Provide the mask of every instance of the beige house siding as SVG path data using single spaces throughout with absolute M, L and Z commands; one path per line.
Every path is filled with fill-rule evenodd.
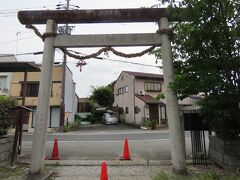
M 61 92 L 61 82 L 62 66 L 54 66 L 53 69 L 53 75 L 52 82 L 53 80 L 52 87 L 52 91 L 50 101 L 50 106 L 59 106 L 60 102 Z M 10 86 L 10 95 L 14 97 L 19 97 L 21 92 L 21 82 L 23 82 L 24 77 L 24 73 L 22 72 L 15 72 L 13 73 L 12 74 L 12 78 Z M 29 72 L 28 74 L 27 81 L 30 82 L 30 81 L 35 82 L 40 82 L 41 76 L 41 72 Z M 25 105 L 28 106 L 37 106 L 37 97 L 26 97 L 26 100 Z M 40 68 L 42 67 L 40 66 L 39 66 Z M 22 103 L 20 102 L 19 102 L 20 104 Z
M 52 119 L 53 119 L 53 115 L 55 118 L 55 127 L 57 123 L 59 118 L 56 119 L 60 107 L 61 95 L 61 89 L 62 83 L 61 85 L 62 75 L 62 65 L 58 65 L 53 67 L 52 82 L 52 87 L 50 101 L 49 113 L 49 117 L 48 121 L 50 121 L 50 115 L 52 115 Z M 21 97 L 21 88 L 24 78 L 24 73 L 22 72 L 13 72 L 12 75 L 10 87 L 10 96 L 17 97 L 17 98 Z M 40 83 L 41 76 L 41 72 L 28 72 L 27 78 L 27 82 L 36 82 Z M 38 102 L 38 97 L 29 97 L 27 96 L 25 100 L 25 106 L 29 107 L 35 110 Z M 33 114 L 31 111 L 29 119 L 29 124 L 23 126 L 26 128 L 24 129 L 30 131 L 28 132 L 32 132 L 34 131 L 33 124 Z M 48 131 L 52 131 L 55 129 L 53 128 L 48 128 Z M 22 104 L 21 100 L 19 100 L 19 104 L 21 105 Z M 55 117 L 52 113 L 55 111 Z M 51 110 L 53 111 L 51 113 L 50 109 Z M 41 66 L 39 66 L 40 68 L 41 70 Z

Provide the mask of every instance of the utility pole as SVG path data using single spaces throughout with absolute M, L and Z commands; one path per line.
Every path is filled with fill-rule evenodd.
M 64 52 L 63 58 L 62 69 L 62 83 L 61 96 L 60 113 L 60 131 L 63 132 L 64 123 L 65 119 L 65 91 L 66 73 L 66 66 L 67 56 Z M 67 24 L 64 26 L 59 26 L 58 30 L 60 34 L 65 35 L 70 35 L 72 30 L 74 26 L 70 26 Z M 66 0 L 67 2 L 67 4 L 66 5 L 62 4 L 58 4 L 57 6 L 57 10 L 58 9 L 64 8 L 65 10 L 69 10 L 70 3 L 69 5 L 70 0 Z M 62 6 L 64 7 L 61 7 Z

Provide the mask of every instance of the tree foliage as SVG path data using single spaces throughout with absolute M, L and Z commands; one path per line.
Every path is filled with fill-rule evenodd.
M 15 105 L 15 101 L 12 99 L 5 96 L 0 96 L 0 138 L 8 133 L 7 132 L 7 131 L 10 127 L 12 123 L 8 113 L 10 108 L 14 107 Z
M 238 136 L 240 132 L 240 65 L 240 5 L 239 0 L 211 0 L 207 1 L 203 0 L 185 0 L 180 2 L 173 0 L 165 0 L 160 3 L 169 2 L 171 12 L 171 7 L 182 7 L 187 8 L 185 16 L 191 17 L 191 21 L 179 23 L 174 33 L 173 40 L 174 61 L 175 69 L 175 84 L 172 85 L 180 96 L 182 98 L 200 93 L 204 93 L 206 96 L 200 104 L 201 108 L 201 113 L 212 129 L 216 131 L 217 135 L 222 138 L 234 138 Z
M 101 106 L 106 107 L 112 106 L 114 99 L 113 90 L 114 82 L 111 83 L 105 86 L 96 87 L 92 87 L 93 89 L 91 97 L 90 95 L 90 100 L 94 102 L 95 103 L 96 103 Z

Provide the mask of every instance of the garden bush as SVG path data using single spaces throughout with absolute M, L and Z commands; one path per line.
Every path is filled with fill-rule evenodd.
M 156 120 L 152 119 L 147 119 L 146 121 L 145 119 L 143 126 L 146 127 L 147 127 L 153 130 L 154 129 L 156 128 L 157 122 Z
M 0 138 L 1 138 L 5 135 L 6 135 L 8 130 L 11 126 L 13 123 L 11 119 L 9 117 L 9 109 L 12 108 L 16 105 L 16 101 L 14 99 L 4 96 L 0 96 Z

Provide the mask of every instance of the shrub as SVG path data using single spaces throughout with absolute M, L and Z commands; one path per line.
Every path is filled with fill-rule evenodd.
M 68 122 L 64 125 L 63 132 L 67 132 L 71 130 L 72 128 L 73 130 L 74 124 L 75 123 Z
M 148 127 L 153 130 L 154 129 L 156 128 L 157 121 L 153 119 L 147 119 L 146 121 L 145 119 L 143 126 Z
M 79 128 L 81 125 L 81 117 L 80 116 L 76 114 L 75 117 L 75 123 Z
M 201 101 L 203 102 L 200 103 L 201 107 L 200 112 L 203 117 L 204 117 L 204 121 L 207 123 L 211 130 L 215 131 L 217 136 L 222 139 L 234 139 L 239 137 L 240 131 L 240 116 L 239 101 L 240 101 L 237 95 L 221 94 L 217 95 L 210 95 Z
M 0 96 L 0 138 L 1 138 L 8 133 L 7 132 L 7 131 L 11 126 L 13 122 L 11 122 L 11 119 L 9 117 L 9 113 L 8 113 L 10 108 L 12 108 L 16 105 L 16 101 L 11 98 L 4 96 Z

